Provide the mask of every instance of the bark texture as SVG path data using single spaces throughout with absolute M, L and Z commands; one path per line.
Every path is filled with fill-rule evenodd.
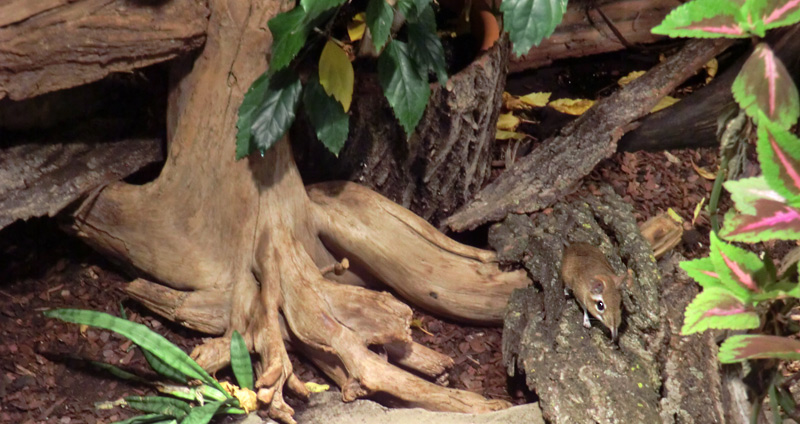
M 533 48 L 526 55 L 512 58 L 509 67 L 510 72 L 518 72 L 547 65 L 555 60 L 579 57 L 621 50 L 639 45 L 652 43 L 661 40 L 664 36 L 652 34 L 651 29 L 660 23 L 667 14 L 683 2 L 676 0 L 614 0 L 606 2 L 591 0 L 569 1 L 566 13 L 552 35 Z M 603 18 L 603 14 L 608 18 L 608 22 Z
M 168 132 L 170 139 L 167 161 L 157 180 L 142 187 L 113 183 L 85 201 L 76 214 L 75 231 L 89 243 L 138 267 L 154 280 L 137 279 L 128 286 L 131 295 L 155 311 L 190 328 L 222 336 L 197 347 L 193 354 L 200 364 L 213 371 L 229 363 L 230 334 L 237 329 L 261 359 L 258 369 L 257 394 L 274 418 L 293 423 L 293 409 L 283 401 L 285 388 L 305 397 L 308 390 L 294 374 L 286 352 L 288 344 L 307 355 L 341 387 L 345 401 L 381 392 L 406 405 L 457 412 L 479 412 L 505 408 L 506 401 L 488 400 L 474 393 L 444 388 L 394 366 L 372 350 L 384 344 L 389 360 L 425 375 L 439 375 L 449 363 L 446 357 L 414 343 L 410 337 L 411 309 L 391 295 L 359 287 L 367 280 L 379 280 L 402 296 L 434 312 L 470 322 L 498 323 L 512 290 L 529 284 L 524 272 L 501 272 L 493 253 L 454 243 L 414 214 L 366 188 L 350 183 L 328 183 L 304 189 L 286 137 L 261 156 L 257 155 L 235 162 L 234 151 L 238 108 L 251 82 L 268 67 L 264 55 L 272 42 L 266 21 L 293 4 L 274 1 L 215 0 L 209 3 L 211 11 L 205 47 L 192 66 L 183 68 L 169 95 Z M 345 256 L 359 268 L 339 276 L 322 273 Z
M 732 44 L 730 40 L 699 40 L 689 42 L 682 50 L 644 75 L 608 97 L 595 103 L 593 107 L 561 130 L 557 136 L 545 141 L 477 194 L 473 200 L 447 219 L 446 224 L 456 231 L 474 228 L 483 223 L 502 219 L 509 213 L 527 213 L 539 210 L 551 204 L 572 191 L 577 181 L 587 174 L 602 160 L 616 152 L 617 143 L 633 121 L 647 114 L 659 100 L 670 92 L 714 56 Z
M 344 148 L 337 159 L 316 140 L 308 125 L 302 126 L 309 141 L 301 150 L 303 167 L 301 173 L 313 180 L 343 179 L 358 182 L 377 191 L 436 225 L 469 200 L 484 185 L 491 171 L 491 149 L 495 140 L 495 129 L 507 76 L 508 43 L 505 37 L 463 70 L 451 77 L 446 88 L 437 83 L 431 84 L 432 94 L 427 108 L 415 132 L 408 139 L 394 116 L 375 73 L 359 73 L 352 108 L 350 135 Z
M 196 49 L 203 43 L 208 11 L 201 2 L 190 0 L 152 1 L 104 0 L 9 0 L 0 6 L 0 99 L 7 97 L 18 100 L 95 81 L 115 72 L 124 72 L 167 60 Z

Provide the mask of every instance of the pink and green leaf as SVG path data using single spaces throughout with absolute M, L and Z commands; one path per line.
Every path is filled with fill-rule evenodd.
M 711 236 L 710 256 L 720 279 L 727 289 L 742 299 L 747 299 L 750 295 L 761 291 L 762 284 L 766 281 L 768 276 L 762 260 L 754 253 L 722 241 L 712 231 Z
M 720 348 L 718 356 L 720 362 L 725 363 L 733 363 L 751 359 L 776 358 L 791 360 L 796 360 L 800 359 L 800 341 L 786 337 L 763 335 L 736 335 L 730 337 L 724 341 Z
M 705 289 L 708 289 L 714 287 L 726 287 L 720 279 L 714 267 L 713 261 L 709 256 L 688 261 L 682 261 L 679 266 L 688 273 L 687 274 Z
M 735 100 L 746 113 L 760 125 L 765 118 L 785 128 L 790 128 L 797 120 L 800 110 L 800 104 L 796 87 L 786 68 L 765 43 L 760 43 L 742 67 L 732 86 L 732 90 Z
M 785 203 L 791 206 L 800 206 L 800 139 L 782 128 L 770 122 L 763 122 L 758 129 L 758 139 L 757 150 L 763 173 L 764 178 L 769 185 L 773 189 L 786 199 Z
M 771 188 L 763 176 L 746 178 L 724 182 L 724 186 L 729 192 L 737 210 L 741 213 L 745 214 L 756 215 L 756 210 L 753 204 L 758 200 L 765 199 L 785 203 L 785 198 Z
M 742 26 L 740 22 L 748 22 L 741 14 L 741 8 L 743 1 L 723 0 L 694 0 L 680 6 L 667 15 L 661 24 L 652 29 L 652 33 L 667 35 L 675 37 L 718 38 L 722 37 L 731 38 L 745 38 L 750 36 Z
M 765 4 L 760 11 L 761 19 L 765 25 L 765 29 L 771 29 L 783 26 L 791 25 L 800 22 L 800 0 L 760 0 L 757 2 Z
M 715 287 L 702 290 L 686 308 L 681 334 L 686 335 L 711 329 L 749 329 L 758 327 L 760 323 L 759 317 L 754 308 L 744 302 L 725 288 Z
M 752 215 L 735 214 L 731 211 L 726 214 L 724 224 L 720 232 L 720 236 L 732 241 L 755 243 L 770 240 L 795 240 L 800 239 L 800 210 L 779 202 L 763 199 L 755 202 L 756 214 Z

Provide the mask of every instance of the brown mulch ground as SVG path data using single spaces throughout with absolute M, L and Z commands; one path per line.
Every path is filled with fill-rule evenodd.
M 106 423 L 132 416 L 131 411 L 119 409 L 97 410 L 94 403 L 118 399 L 128 395 L 152 394 L 149 388 L 114 378 L 91 366 L 88 360 L 110 363 L 143 375 L 151 375 L 142 354 L 126 340 L 109 332 L 89 328 L 82 332 L 77 326 L 42 317 L 43 310 L 65 307 L 102 311 L 118 316 L 123 308 L 129 319 L 147 325 L 187 351 L 202 341 L 202 335 L 172 324 L 150 313 L 125 296 L 121 288 L 130 278 L 124 271 L 78 241 L 61 233 L 53 219 L 38 219 L 16 224 L 0 231 L 0 390 L 0 423 Z M 615 190 L 634 206 L 639 222 L 672 208 L 690 223 L 696 205 L 709 195 L 713 183 L 699 175 L 692 164 L 716 171 L 716 153 L 712 148 L 700 151 L 689 150 L 666 153 L 621 153 L 600 164 L 590 176 L 584 189 L 590 191 L 601 181 L 611 183 Z M 497 328 L 463 327 L 416 311 L 421 328 L 412 329 L 415 340 L 454 358 L 456 364 L 449 374 L 451 386 L 518 403 L 528 402 L 521 383 L 507 380 L 501 354 L 501 330 Z M 707 251 L 708 218 L 701 215 L 693 228 L 689 225 L 685 243 L 677 248 L 686 256 L 695 257 Z M 327 383 L 318 371 L 298 358 L 292 357 L 298 373 L 303 380 Z

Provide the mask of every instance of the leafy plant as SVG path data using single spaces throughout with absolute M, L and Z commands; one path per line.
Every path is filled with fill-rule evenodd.
M 301 99 L 318 139 L 337 156 L 348 137 L 349 125 L 348 115 L 355 84 L 354 73 L 351 61 L 355 43 L 368 43 L 360 48 L 377 56 L 379 81 L 394 114 L 409 138 L 423 115 L 430 96 L 429 72 L 443 85 L 448 79 L 442 43 L 437 34 L 434 4 L 429 0 L 368 0 L 364 11 L 347 18 L 356 25 L 364 22 L 366 29 L 349 31 L 350 41 L 337 40 L 332 35 L 332 25 L 342 11 L 345 0 L 301 0 L 294 9 L 276 16 L 267 24 L 274 37 L 270 68 L 254 82 L 246 94 L 239 111 L 236 158 L 240 159 L 255 151 L 263 153 L 284 135 L 293 122 Z M 504 0 L 500 8 L 516 54 L 520 56 L 553 32 L 566 10 L 567 0 Z M 303 81 L 291 67 L 310 55 L 318 56 L 317 73 Z M 320 40 L 325 42 L 321 52 L 315 48 Z
M 762 171 L 762 176 L 723 183 L 734 152 L 744 151 L 737 144 L 746 142 L 741 139 L 723 137 L 721 141 L 721 164 L 710 205 L 716 205 L 722 185 L 730 192 L 736 211 L 728 211 L 720 230 L 715 218 L 715 206 L 711 209 L 713 230 L 711 234 L 710 256 L 681 263 L 682 268 L 702 286 L 703 290 L 686 309 L 682 334 L 690 334 L 711 328 L 736 330 L 759 329 L 760 334 L 742 334 L 729 337 L 720 345 L 719 360 L 726 364 L 761 358 L 800 360 L 800 340 L 769 333 L 764 321 L 768 316 L 786 323 L 785 316 L 800 297 L 798 274 L 791 269 L 779 275 L 769 254 L 760 256 L 721 240 L 753 243 L 770 240 L 800 240 L 800 140 L 789 131 L 800 115 L 797 89 L 786 69 L 767 44 L 758 43 L 732 85 L 733 96 L 741 109 L 757 126 L 757 152 Z M 763 37 L 767 30 L 800 22 L 800 2 L 780 0 L 693 0 L 673 10 L 653 32 L 678 37 L 719 37 L 740 38 Z M 786 390 L 774 380 L 769 390 L 773 413 L 778 414 L 779 408 L 794 415 L 795 405 L 787 400 Z M 786 330 L 775 327 L 774 333 Z M 776 305 L 777 300 L 788 301 Z M 791 266 L 796 269 L 796 258 Z
M 231 363 L 240 388 L 225 382 L 221 383 L 212 377 L 179 348 L 160 335 L 142 325 L 96 311 L 69 309 L 59 309 L 44 312 L 45 316 L 73 323 L 98 327 L 112 331 L 128 338 L 141 348 L 150 366 L 161 375 L 180 384 L 153 383 L 157 390 L 172 396 L 131 396 L 113 402 L 100 404 L 99 407 L 127 406 L 145 413 L 116 423 L 121 424 L 148 423 L 205 424 L 216 414 L 243 414 L 256 407 L 256 396 L 253 391 L 253 374 L 249 354 L 243 338 L 238 332 L 234 332 L 231 345 Z M 117 377 L 147 383 L 148 381 L 109 364 L 94 363 L 99 367 L 108 371 Z

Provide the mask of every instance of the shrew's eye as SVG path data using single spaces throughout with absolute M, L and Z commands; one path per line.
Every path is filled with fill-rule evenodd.
M 596 307 L 599 312 L 603 312 L 605 308 L 603 301 L 597 301 L 596 303 Z

